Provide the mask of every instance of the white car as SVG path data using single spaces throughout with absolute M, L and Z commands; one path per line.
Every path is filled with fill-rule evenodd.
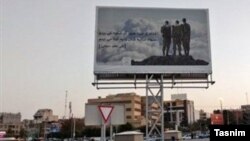
M 192 135 L 185 135 L 181 138 L 184 140 L 188 140 L 192 139 L 191 136 Z

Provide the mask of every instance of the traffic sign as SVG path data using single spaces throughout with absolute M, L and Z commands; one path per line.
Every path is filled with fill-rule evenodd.
M 112 112 L 114 107 L 112 106 L 98 106 L 100 112 L 105 123 L 108 121 Z

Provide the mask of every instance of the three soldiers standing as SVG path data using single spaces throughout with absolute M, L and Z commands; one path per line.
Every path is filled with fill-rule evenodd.
M 163 56 L 168 56 L 168 53 L 170 48 L 171 40 L 171 36 L 173 40 L 173 54 L 175 57 L 176 53 L 176 45 L 178 49 L 178 53 L 180 57 L 182 55 L 181 50 L 181 45 L 183 46 L 184 50 L 184 54 L 187 56 L 189 56 L 190 46 L 190 42 L 191 28 L 189 24 L 187 23 L 185 18 L 182 19 L 183 24 L 180 25 L 178 20 L 174 23 L 176 24 L 172 26 L 172 29 L 168 21 L 165 22 L 165 26 L 164 24 L 161 28 L 161 32 L 163 37 Z

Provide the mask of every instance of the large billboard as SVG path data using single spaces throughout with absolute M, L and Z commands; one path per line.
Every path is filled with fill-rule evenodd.
M 159 8 L 145 8 L 123 7 L 96 7 L 95 52 L 94 75 L 105 74 L 158 74 L 211 74 L 212 70 L 210 44 L 209 25 L 209 20 L 208 9 L 181 9 Z

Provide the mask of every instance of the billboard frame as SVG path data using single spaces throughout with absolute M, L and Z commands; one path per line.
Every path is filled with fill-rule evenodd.
M 164 141 L 164 113 L 165 111 L 163 106 L 164 90 L 168 89 L 179 88 L 204 89 L 208 89 L 211 84 L 212 86 L 215 82 L 212 77 L 212 67 L 210 31 L 209 24 L 209 14 L 208 9 L 199 9 L 202 10 L 207 10 L 207 18 L 208 26 L 207 24 L 208 34 L 209 58 L 210 60 L 209 67 L 211 70 L 207 71 L 195 71 L 189 70 L 189 72 L 182 71 L 176 72 L 172 72 L 168 71 L 164 72 L 161 71 L 157 72 L 146 71 L 142 72 L 129 72 L 131 73 L 125 72 L 111 72 L 107 71 L 99 72 L 95 70 L 96 66 L 97 44 L 97 26 L 98 21 L 96 20 L 95 36 L 95 40 L 94 71 L 94 82 L 91 84 L 98 89 L 146 89 L 146 141 L 152 136 L 154 132 L 158 133 L 158 139 Z M 155 112 L 160 113 L 158 119 L 150 125 L 149 121 L 151 120 L 149 116 L 152 111 L 150 111 L 148 103 L 149 103 L 149 95 L 153 96 L 155 101 L 161 109 Z M 98 9 L 99 7 L 113 8 L 106 6 L 98 6 L 96 9 L 96 18 L 97 20 Z M 140 7 L 112 7 L 115 8 L 142 8 Z M 165 9 L 167 8 L 145 8 L 148 9 Z M 160 96 L 162 100 L 156 100 Z M 158 127 L 159 123 L 162 124 L 160 128 Z M 178 9 L 178 8 L 169 8 L 168 9 Z M 179 8 L 180 10 L 185 8 Z
M 164 89 L 171 88 L 171 89 L 176 88 L 193 88 L 191 89 L 198 88 L 209 88 L 210 83 L 212 85 L 216 82 L 212 80 L 212 75 L 208 75 L 206 79 L 199 80 L 201 79 L 195 80 L 194 79 L 188 80 L 178 79 L 174 79 L 174 75 L 171 80 L 164 79 L 164 75 L 147 74 L 144 76 L 146 76 L 144 80 L 140 79 L 139 78 L 139 82 L 136 78 L 136 74 L 133 81 L 130 80 L 126 81 L 122 81 L 118 82 L 114 80 L 110 80 L 109 82 L 101 80 L 101 82 L 98 81 L 100 80 L 95 79 L 95 82 L 92 83 L 93 87 L 94 86 L 98 89 L 145 89 L 146 91 L 146 140 L 150 139 L 149 138 L 154 136 L 156 138 L 154 139 L 159 139 L 162 141 L 164 141 L 164 112 L 165 114 L 164 105 Z M 149 95 L 153 96 L 154 101 L 160 108 L 160 110 L 154 111 L 150 111 L 149 106 Z M 155 121 L 150 120 L 150 119 L 149 115 L 153 113 L 151 112 L 160 113 L 157 120 Z M 157 98 L 158 97 L 162 97 L 161 98 L 160 102 Z M 160 129 L 158 126 L 156 126 L 160 124 L 161 125 Z M 159 135 L 155 136 L 155 133 Z
M 210 9 L 204 8 L 164 8 L 144 7 L 129 7 L 109 6 L 96 6 L 96 13 L 95 28 L 94 59 L 94 71 L 95 79 L 98 80 L 129 80 L 140 79 L 145 80 L 146 76 L 146 75 L 150 75 L 152 74 L 161 76 L 162 74 L 164 78 L 165 79 L 194 79 L 192 80 L 201 79 L 208 79 L 208 76 L 212 75 L 212 58 L 211 46 L 210 31 L 209 10 Z M 207 18 L 206 16 L 207 24 L 207 33 L 209 60 L 209 65 L 205 67 L 210 68 L 209 70 L 203 69 L 199 70 L 199 66 L 189 66 L 185 65 L 181 66 L 181 67 L 188 68 L 190 72 L 186 72 L 186 70 L 177 69 L 180 71 L 174 72 L 176 70 L 170 67 L 170 70 L 164 71 L 163 70 L 157 71 L 154 68 L 152 72 L 151 70 L 136 71 L 137 67 L 142 67 L 140 66 L 134 66 L 133 71 L 131 72 L 124 71 L 126 72 L 112 71 L 112 72 L 108 70 L 100 71 L 95 69 L 98 67 L 96 60 L 97 62 L 97 48 L 98 38 L 97 40 L 98 34 L 98 14 L 98 10 L 101 8 L 111 8 L 130 9 L 128 8 L 135 9 L 145 9 L 150 10 L 148 9 L 158 10 L 156 9 L 162 10 L 166 9 L 171 10 L 203 10 L 206 12 Z M 175 65 L 174 66 L 174 67 L 178 67 L 180 66 Z M 195 68 L 192 71 L 191 67 Z M 114 69 L 116 69 L 117 68 L 115 65 Z M 122 66 L 118 66 L 118 68 L 121 67 Z M 109 67 L 113 67 L 111 66 L 106 66 Z M 148 66 L 151 67 L 153 66 Z
M 215 82 L 213 79 L 212 74 L 206 75 L 206 77 L 197 79 L 192 78 L 191 80 L 190 78 L 184 79 L 178 77 L 178 75 L 176 79 L 176 75 L 172 75 L 172 77 L 165 77 L 165 75 L 163 74 L 159 75 L 153 74 L 145 74 L 144 80 L 142 77 L 137 78 L 138 75 L 134 74 L 134 78 L 132 79 L 120 79 L 122 80 L 114 79 L 98 79 L 98 77 L 96 75 L 92 84 L 94 86 L 98 89 L 145 89 L 146 87 L 147 81 L 146 81 L 148 76 L 151 76 L 151 79 L 153 79 L 156 81 L 150 83 L 159 84 L 159 80 L 163 79 L 162 84 L 164 84 L 163 88 L 168 88 L 172 89 L 177 88 L 197 88 L 208 89 L 211 84 L 212 86 Z

